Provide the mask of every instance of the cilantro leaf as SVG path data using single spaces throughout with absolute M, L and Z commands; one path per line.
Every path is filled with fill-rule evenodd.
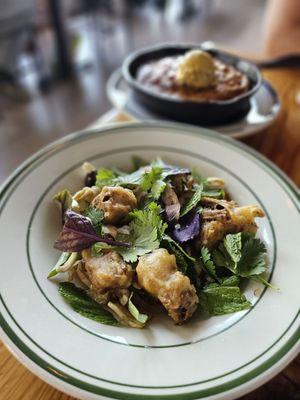
M 210 276 L 212 278 L 216 281 L 219 282 L 219 279 L 216 273 L 216 268 L 211 258 L 211 255 L 208 248 L 206 247 L 202 247 L 201 250 L 201 259 L 205 270 Z
M 117 175 L 111 170 L 104 168 L 100 168 L 97 172 L 96 180 L 96 184 L 98 187 L 109 186 L 115 186 L 116 182 L 116 179 Z
M 201 199 L 203 188 L 203 184 L 201 183 L 196 186 L 196 189 L 193 195 L 183 207 L 180 215 L 181 217 L 185 215 L 191 211 L 191 210 L 197 206 Z
M 245 277 L 253 275 L 260 275 L 266 271 L 266 259 L 265 255 L 266 251 L 266 248 L 263 242 L 262 242 L 257 238 L 250 234 L 243 234 L 243 245 L 242 252 L 239 264 L 239 274 Z
M 59 292 L 75 311 L 83 316 L 103 324 L 112 325 L 116 326 L 119 325 L 115 318 L 98 303 L 89 297 L 84 290 L 77 287 L 71 282 L 60 282 L 58 290 Z
M 102 231 L 102 222 L 104 218 L 104 214 L 103 210 L 101 210 L 92 206 L 89 206 L 85 209 L 84 214 L 84 215 L 90 219 L 95 230 L 97 234 L 97 235 L 101 235 Z
M 238 286 L 230 287 L 232 286 L 218 286 L 217 284 L 213 284 L 202 290 L 199 292 L 199 296 L 200 306 L 205 313 L 212 316 L 215 315 L 222 315 L 248 309 L 251 307 L 251 304 L 241 292 Z
M 266 247 L 261 241 L 252 234 L 244 232 L 241 232 L 236 234 L 228 234 L 220 245 L 213 252 L 213 261 L 218 266 L 227 268 L 237 276 L 258 280 L 257 278 L 267 270 L 266 251 Z M 266 282 L 263 278 L 259 280 L 266 285 Z
M 130 214 L 134 219 L 129 223 L 130 235 L 118 235 L 118 240 L 127 240 L 132 245 L 128 248 L 119 248 L 118 251 L 126 262 L 136 262 L 139 256 L 149 253 L 158 248 L 163 234 L 167 226 L 163 222 L 156 209 L 150 206 L 147 210 L 135 210 Z

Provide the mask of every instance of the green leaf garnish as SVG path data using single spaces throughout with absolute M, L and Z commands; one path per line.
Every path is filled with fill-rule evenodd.
M 238 286 L 231 287 L 227 286 L 220 286 L 216 284 L 213 284 L 199 292 L 199 296 L 200 306 L 205 313 L 212 316 L 215 315 L 222 315 L 248 309 L 251 307 L 251 304 L 241 292 Z
M 185 215 L 198 205 L 201 199 L 203 188 L 203 184 L 201 183 L 196 186 L 196 189 L 193 195 L 183 207 L 180 215 L 181 217 Z
M 92 206 L 89 206 L 85 209 L 84 214 L 84 215 L 90 219 L 95 230 L 97 234 L 97 235 L 101 235 L 102 231 L 102 222 L 104 218 L 104 214 L 103 210 L 96 208 Z
M 264 278 L 258 279 L 267 269 L 266 252 L 266 248 L 263 242 L 252 234 L 244 232 L 241 232 L 236 234 L 228 234 L 220 245 L 213 252 L 213 261 L 218 266 L 227 268 L 235 275 L 246 278 L 259 280 L 266 285 Z
M 202 197 L 207 197 L 219 199 L 224 199 L 225 197 L 225 191 L 222 189 L 212 189 L 204 188 L 202 193 Z
M 127 248 L 119 248 L 118 251 L 126 262 L 136 262 L 139 256 L 149 253 L 158 248 L 163 234 L 167 226 L 162 220 L 157 211 L 159 207 L 155 207 L 151 206 L 146 210 L 135 210 L 130 214 L 133 219 L 129 224 L 130 234 L 126 235 L 121 234 L 117 238 L 117 240 L 125 240 L 132 245 Z
M 47 277 L 47 278 L 51 278 L 55 276 L 59 273 L 61 272 L 65 272 L 70 269 L 73 265 L 78 259 L 78 253 L 74 252 L 72 253 L 66 252 L 62 252 L 57 262 L 54 267 L 49 273 Z
M 186 274 L 188 270 L 191 265 L 194 267 L 196 260 L 191 256 L 175 241 L 169 236 L 165 234 L 163 236 L 163 241 L 169 251 L 175 255 L 176 259 L 176 263 L 180 271 Z
M 203 266 L 205 270 L 210 276 L 212 278 L 216 281 L 218 282 L 220 281 L 216 273 L 216 268 L 212 260 L 211 259 L 211 255 L 208 248 L 206 247 L 202 247 L 201 250 L 201 258 Z
M 75 311 L 83 316 L 103 324 L 116 326 L 119 325 L 118 321 L 107 311 L 98 303 L 89 297 L 84 290 L 77 287 L 71 282 L 61 282 L 58 287 L 59 292 Z
M 66 188 L 58 193 L 53 197 L 53 200 L 57 202 L 60 206 L 62 215 L 61 214 L 62 219 L 62 223 L 64 223 L 65 218 L 65 214 L 67 210 L 71 208 L 73 200 L 71 193 Z
M 138 321 L 143 324 L 145 324 L 149 318 L 148 315 L 140 313 L 136 306 L 135 306 L 131 300 L 133 295 L 133 292 L 132 292 L 129 298 L 128 303 L 128 309 L 131 315 Z
M 116 182 L 116 179 L 117 175 L 112 170 L 104 168 L 100 168 L 97 173 L 96 180 L 96 184 L 98 187 L 109 186 L 115 186 Z

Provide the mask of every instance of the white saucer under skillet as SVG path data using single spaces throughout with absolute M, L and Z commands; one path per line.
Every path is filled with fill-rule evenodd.
M 210 126 L 209 128 L 231 137 L 236 138 L 241 138 L 261 131 L 271 125 L 278 115 L 281 107 L 277 94 L 269 82 L 263 80 L 260 88 L 255 94 L 250 101 L 251 107 L 247 115 L 242 119 L 235 122 L 219 126 Z M 126 112 L 138 120 L 149 121 L 149 120 L 166 121 L 171 121 L 168 118 L 153 112 L 147 109 L 141 104 L 136 101 L 132 95 L 131 91 L 125 80 L 123 79 L 121 69 L 117 69 L 110 77 L 107 83 L 107 95 L 112 104 L 118 109 Z

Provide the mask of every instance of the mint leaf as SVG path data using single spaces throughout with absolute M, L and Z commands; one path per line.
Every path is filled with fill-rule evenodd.
M 59 284 L 58 291 L 64 298 L 73 309 L 75 311 L 83 316 L 103 324 L 112 325 L 116 326 L 119 325 L 115 318 L 98 303 L 89 297 L 84 290 L 77 287 L 71 282 L 63 282 Z
M 198 185 L 197 184 L 196 189 L 193 195 L 183 207 L 180 215 L 181 217 L 185 215 L 190 211 L 197 206 L 201 199 L 203 189 L 203 185 L 202 183 Z
M 202 247 L 201 250 L 201 259 L 205 270 L 210 276 L 212 278 L 216 281 L 219 282 L 219 279 L 216 273 L 216 268 L 211 258 L 211 255 L 208 248 L 206 247 Z
M 223 242 L 225 248 L 230 256 L 232 260 L 235 264 L 235 268 L 241 257 L 242 241 L 241 237 L 241 233 L 236 233 L 238 234 L 227 234 L 224 239 Z
M 102 231 L 102 222 L 104 218 L 104 214 L 103 210 L 101 210 L 92 206 L 89 206 L 85 209 L 84 214 L 84 215 L 90 219 L 95 230 L 97 234 L 97 235 L 101 235 Z
M 251 304 L 246 298 L 240 291 L 239 287 L 235 286 L 234 287 L 224 286 L 217 286 L 215 283 L 205 289 L 199 292 L 199 296 L 200 306 L 205 313 L 212 316 L 217 315 L 222 315 L 248 309 L 251 307 Z
M 133 304 L 132 300 L 133 292 L 132 292 L 129 298 L 128 303 L 128 309 L 131 315 L 139 322 L 143 324 L 145 324 L 149 318 L 148 315 L 140 313 L 136 306 Z
M 194 268 L 194 267 L 196 260 L 187 253 L 184 250 L 179 244 L 170 237 L 164 233 L 163 238 L 163 242 L 164 244 L 170 252 L 174 254 L 176 258 L 176 263 L 179 269 L 179 270 L 185 274 L 187 274 L 189 268 Z

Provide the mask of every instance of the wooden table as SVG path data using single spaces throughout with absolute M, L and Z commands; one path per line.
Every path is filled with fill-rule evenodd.
M 243 140 L 244 142 L 258 150 L 280 167 L 300 187 L 300 70 L 275 69 L 264 71 L 265 77 L 272 82 L 279 94 L 283 105 L 281 114 L 275 124 L 263 133 Z M 73 398 L 60 392 L 38 378 L 20 364 L 5 348 L 0 342 L 0 400 L 72 400 Z M 297 357 L 284 371 L 262 387 L 243 397 L 244 400 L 293 400 L 300 399 L 300 356 Z M 115 111 L 109 114 L 105 119 L 101 118 L 96 124 L 103 124 L 104 120 L 109 122 L 118 121 L 127 121 L 130 117 Z

